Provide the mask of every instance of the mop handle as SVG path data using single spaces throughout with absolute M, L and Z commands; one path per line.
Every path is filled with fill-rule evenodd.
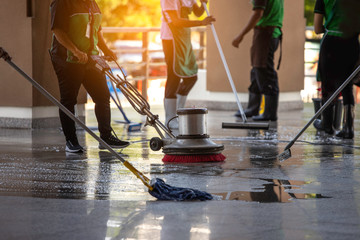
M 246 123 L 247 119 L 246 116 L 242 107 L 240 101 L 238 97 L 237 91 L 232 78 L 228 65 L 221 46 L 220 43 L 219 39 L 214 26 L 212 22 L 211 24 L 211 28 L 215 41 L 221 57 L 223 64 L 225 68 L 228 79 L 230 83 L 231 87 L 236 99 L 237 104 L 241 114 L 244 123 L 245 121 Z M 208 16 L 210 16 L 207 6 L 205 2 L 202 2 L 204 8 Z
M 113 96 L 110 91 L 110 96 L 114 102 L 115 104 L 122 114 L 124 118 L 125 122 L 129 123 L 131 122 L 127 117 L 124 111 L 123 111 L 119 97 L 117 93 L 117 91 L 112 81 L 111 80 L 109 81 L 115 94 L 116 98 L 115 100 L 114 96 Z
M 18 67 L 18 66 L 11 61 L 11 57 L 0 47 L 0 57 L 3 57 L 7 63 L 11 66 L 24 77 L 38 90 L 45 96 L 53 103 L 61 109 L 66 115 L 77 123 L 102 145 L 121 161 L 125 166 L 143 182 L 145 186 L 146 186 L 151 190 L 154 188 L 150 184 L 150 180 L 124 159 L 115 151 L 103 140 L 99 137 L 91 130 L 70 111 L 49 93 L 39 84 Z
M 305 126 L 295 137 L 285 148 L 285 150 L 289 149 L 302 134 L 320 114 L 324 111 L 326 107 L 328 107 L 331 103 L 339 94 L 350 82 L 360 71 L 360 64 L 353 72 L 345 81 L 333 94 L 324 104 L 316 113 Z
M 117 107 L 123 116 L 126 123 L 130 123 L 130 120 L 126 117 L 125 113 L 122 108 L 112 94 L 110 92 L 110 96 L 114 103 Z
M 121 105 L 120 99 L 117 93 L 117 91 L 112 81 L 111 80 L 109 81 L 111 85 L 117 100 L 118 105 Z

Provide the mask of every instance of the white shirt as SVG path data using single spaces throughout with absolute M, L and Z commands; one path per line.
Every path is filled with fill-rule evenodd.
M 173 10 L 178 11 L 178 12 L 180 16 L 180 7 L 181 9 L 180 1 L 182 2 L 182 6 L 191 8 L 195 3 L 196 5 L 196 0 L 162 0 L 160 1 L 163 14 L 162 19 L 162 21 L 160 33 L 161 35 L 161 39 L 166 40 L 172 40 L 173 38 L 172 33 L 165 19 L 165 17 L 168 22 L 172 22 L 170 17 L 166 12 L 166 11 Z

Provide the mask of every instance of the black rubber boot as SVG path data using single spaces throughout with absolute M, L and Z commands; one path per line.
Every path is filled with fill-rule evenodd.
M 313 124 L 315 128 L 319 131 L 323 131 L 328 134 L 333 134 L 334 132 L 333 122 L 334 116 L 334 106 L 335 105 L 331 104 L 322 112 L 321 119 L 316 119 Z
M 279 95 L 265 95 L 265 106 L 264 113 L 260 115 L 254 116 L 251 118 L 255 121 L 277 121 L 277 112 Z
M 334 130 L 340 130 L 341 125 L 341 121 L 343 110 L 343 103 L 342 99 L 337 99 L 339 100 L 336 100 L 334 108 L 334 120 L 333 122 Z
M 251 117 L 259 114 L 259 110 L 261 102 L 261 98 L 262 96 L 261 94 L 257 94 L 249 92 L 249 99 L 247 109 L 244 110 L 246 117 Z M 234 115 L 237 117 L 242 117 L 240 111 L 239 111 Z
M 342 130 L 338 133 L 335 135 L 338 137 L 346 139 L 353 139 L 354 135 L 354 105 L 344 105 L 344 109 L 343 122 Z

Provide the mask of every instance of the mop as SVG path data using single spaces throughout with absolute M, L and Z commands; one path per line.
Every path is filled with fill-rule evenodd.
M 296 141 L 302 134 L 312 123 L 315 119 L 317 119 L 320 115 L 331 103 L 340 93 L 348 84 L 353 84 L 351 83 L 350 83 L 353 79 L 360 71 L 360 64 L 354 71 L 345 81 L 333 94 L 323 105 L 316 113 L 300 131 L 291 141 L 285 148 L 283 152 L 277 156 L 279 161 L 282 162 L 286 160 L 291 157 L 291 151 L 290 149 Z
M 58 107 L 70 118 L 78 124 L 94 138 L 112 154 L 123 163 L 124 166 L 131 171 L 135 176 L 141 180 L 144 185 L 148 188 L 148 191 L 151 195 L 160 200 L 188 201 L 200 200 L 201 201 L 208 200 L 212 200 L 213 196 L 207 192 L 201 191 L 195 189 L 187 188 L 174 187 L 167 184 L 161 179 L 157 178 L 151 179 L 147 178 L 144 174 L 137 170 L 134 166 L 124 159 L 115 151 L 103 140 L 98 136 L 91 130 L 80 120 L 70 111 L 49 93 L 38 83 L 29 76 L 12 61 L 10 56 L 4 49 L 0 47 L 0 58 L 2 58 L 12 67 L 25 78 L 39 91 L 49 100 Z
M 222 124 L 222 128 L 226 128 L 247 129 L 269 129 L 269 123 L 262 123 L 248 122 L 245 114 L 237 94 L 237 91 L 234 84 L 228 65 L 226 60 L 218 37 L 214 26 L 212 22 L 211 27 L 211 29 L 218 49 L 224 66 L 227 74 L 227 76 L 233 92 L 235 96 L 236 100 L 242 119 L 243 123 L 229 123 L 223 122 Z M 208 16 L 210 16 L 210 14 L 206 5 L 206 3 L 202 2 L 203 6 Z

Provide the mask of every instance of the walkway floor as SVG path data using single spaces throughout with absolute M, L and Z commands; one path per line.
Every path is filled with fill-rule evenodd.
M 80 142 L 89 149 L 82 155 L 65 155 L 63 135 L 59 130 L 26 130 L 0 129 L 0 231 L 1 239 L 197 239 L 360 239 L 360 120 L 355 120 L 356 135 L 353 141 L 344 141 L 317 135 L 312 125 L 291 148 L 293 157 L 280 164 L 276 157 L 313 115 L 312 104 L 306 104 L 303 111 L 280 112 L 277 124 L 273 123 L 268 131 L 258 130 L 222 129 L 221 122 L 234 122 L 233 112 L 210 111 L 208 117 L 208 133 L 215 142 L 225 144 L 224 154 L 227 158 L 224 163 L 166 164 L 162 163 L 163 152 L 153 152 L 148 146 L 148 140 L 157 135 L 154 129 L 148 127 L 140 132 L 127 132 L 122 124 L 113 123 L 117 135 L 133 143 L 121 152 L 122 156 L 150 178 L 159 177 L 172 186 L 190 187 L 213 193 L 222 193 L 232 200 L 215 200 L 203 202 L 172 202 L 158 201 L 149 194 L 143 184 L 116 159 L 107 152 L 98 150 L 98 143 L 83 131 L 79 131 Z M 87 125 L 96 127 L 93 111 L 88 110 Z M 131 119 L 138 122 L 142 119 L 131 109 L 125 109 Z M 122 120 L 120 113 L 113 108 L 113 120 Z M 154 107 L 153 112 L 163 116 L 161 107 Z

